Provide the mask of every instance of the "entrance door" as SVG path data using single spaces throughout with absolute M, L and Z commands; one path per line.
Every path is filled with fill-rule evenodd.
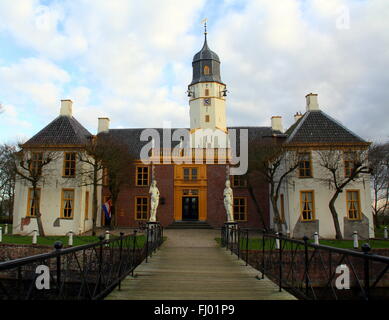
M 198 220 L 198 215 L 199 217 L 198 210 L 198 197 L 190 196 L 186 197 L 182 197 L 182 220 Z

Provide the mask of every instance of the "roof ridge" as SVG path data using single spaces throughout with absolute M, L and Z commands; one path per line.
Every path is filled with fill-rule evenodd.
M 288 143 L 295 135 L 299 129 L 302 125 L 302 124 L 306 119 L 308 116 L 308 114 L 312 111 L 307 111 L 303 116 L 303 117 L 299 119 L 299 122 L 294 129 L 285 142 L 286 143 Z
M 352 131 L 346 127 L 339 121 L 332 117 L 323 111 L 321 110 L 319 111 L 323 113 L 324 117 L 325 116 L 337 124 L 341 127 L 346 131 L 355 137 L 359 139 L 363 142 L 366 142 L 365 139 L 364 139 L 357 134 Z

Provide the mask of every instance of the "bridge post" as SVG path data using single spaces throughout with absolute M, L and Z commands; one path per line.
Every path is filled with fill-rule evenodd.
M 278 233 L 279 241 L 279 292 L 283 291 L 282 290 L 282 237 L 282 233 Z
M 119 259 L 119 279 L 121 278 L 122 268 L 122 257 L 123 241 L 123 237 L 124 233 L 122 232 L 120 232 L 120 242 Z M 121 281 L 120 279 L 119 281 L 118 286 L 118 290 L 121 290 Z
M 60 252 L 63 246 L 62 242 L 61 241 L 57 241 L 56 243 L 55 241 L 54 247 L 56 251 L 57 254 L 56 259 L 56 285 L 57 293 L 58 297 L 60 295 L 61 281 L 61 256 Z
M 371 249 L 368 243 L 366 243 L 362 245 L 362 250 L 364 253 L 364 287 L 366 296 L 366 300 L 370 300 L 370 286 L 369 279 L 370 273 L 369 262 L 369 258 L 368 256 Z
M 303 238 L 304 243 L 304 247 L 305 263 L 305 292 L 307 297 L 308 297 L 309 287 L 308 270 L 308 238 L 309 237 L 305 236 Z
M 264 229 L 263 228 L 262 239 L 262 279 L 264 279 L 265 273 L 265 234 L 266 230 Z

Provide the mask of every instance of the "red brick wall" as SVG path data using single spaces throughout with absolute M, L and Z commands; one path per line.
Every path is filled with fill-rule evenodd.
M 226 220 L 226 214 L 223 199 L 223 194 L 225 186 L 226 176 L 226 165 L 207 165 L 208 191 L 208 203 L 207 207 L 208 223 L 214 227 L 221 227 Z M 243 227 L 254 228 L 264 228 L 260 216 L 256 209 L 255 203 L 250 195 L 248 188 L 232 187 L 233 189 L 234 197 L 247 197 L 247 222 L 239 222 L 239 225 Z M 259 184 L 255 186 L 254 192 L 257 200 L 260 204 L 265 216 L 265 223 L 269 224 L 269 211 L 268 190 L 267 185 L 261 185 Z
M 207 192 L 207 221 L 211 226 L 216 227 L 221 227 L 226 220 L 226 215 L 224 207 L 223 196 L 223 192 L 225 187 L 226 171 L 226 165 L 207 165 L 207 185 L 208 183 Z
M 135 196 L 149 196 L 149 186 L 145 187 L 139 187 L 135 186 L 135 168 L 131 168 L 130 183 L 122 186 L 122 188 L 118 198 L 116 211 L 117 217 L 117 225 L 121 227 L 138 227 L 139 221 L 135 219 Z M 174 186 L 173 188 L 174 169 L 173 165 L 159 165 L 155 167 L 155 176 L 160 193 L 160 203 L 158 207 L 158 211 L 157 218 L 163 226 L 167 226 L 173 222 L 173 208 Z M 102 196 L 109 195 L 108 189 L 104 188 Z M 162 198 L 164 198 L 164 204 L 162 204 Z

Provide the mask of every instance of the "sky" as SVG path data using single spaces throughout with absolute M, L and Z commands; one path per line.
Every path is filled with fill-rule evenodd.
M 192 77 L 192 57 L 202 48 L 204 35 L 201 20 L 208 18 L 208 45 L 220 56 L 222 81 L 227 84 L 227 126 L 270 126 L 270 116 L 282 116 L 284 129 L 293 124 L 295 112 L 305 112 L 305 95 L 311 92 L 317 93 L 321 109 L 368 141 L 385 142 L 389 140 L 389 0 L 383 0 L 162 0 L 74 0 L 70 1 L 56 0 L 0 0 L 0 102 L 4 109 L 0 116 L 0 143 L 27 140 L 59 115 L 60 99 L 71 99 L 73 103 L 73 114 L 91 133 L 96 134 L 98 117 L 110 117 L 112 128 L 160 127 L 169 122 L 172 127 L 189 127 L 189 106 L 186 91 Z

